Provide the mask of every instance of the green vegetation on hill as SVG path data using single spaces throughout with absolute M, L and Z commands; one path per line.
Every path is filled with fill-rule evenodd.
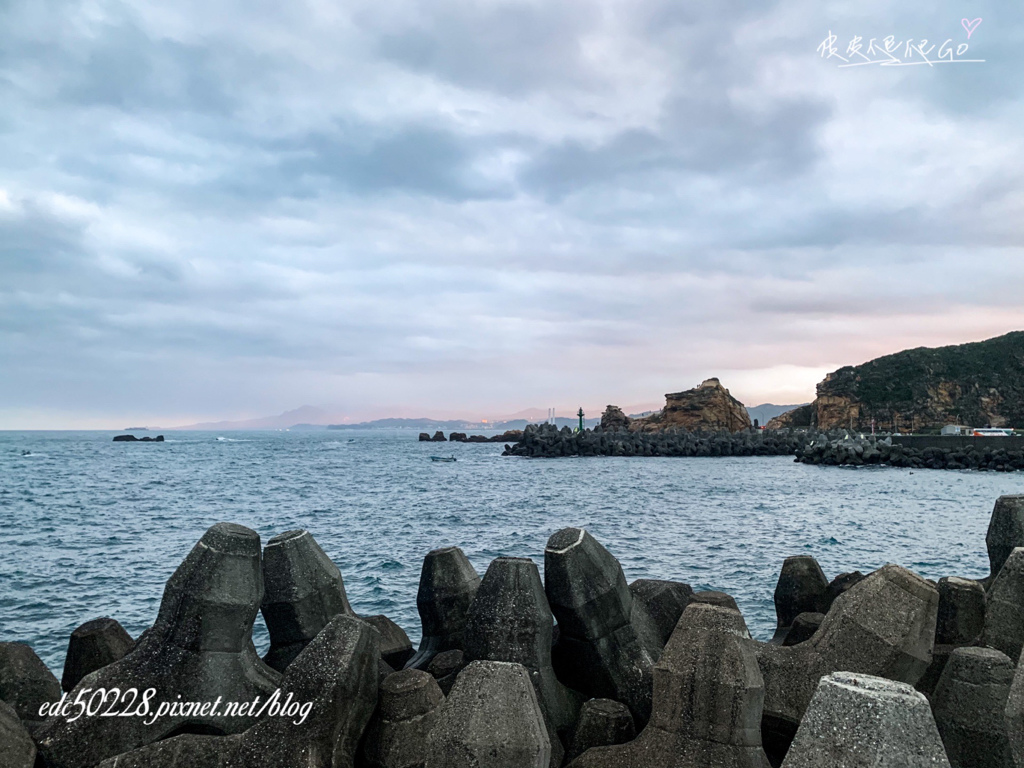
M 858 366 L 847 366 L 831 374 L 818 385 L 815 405 L 818 427 L 845 426 L 851 419 L 860 429 L 868 426 L 873 417 L 879 425 L 888 425 L 895 420 L 901 427 L 932 428 L 955 422 L 976 426 L 1024 426 L 1024 331 L 1017 331 L 999 337 L 979 342 L 935 348 L 916 348 L 878 358 Z

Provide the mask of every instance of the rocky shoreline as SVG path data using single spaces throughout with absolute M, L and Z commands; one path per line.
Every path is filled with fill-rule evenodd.
M 1002 768 L 1024 765 L 1024 670 L 1018 665 L 1024 634 L 1024 496 L 1003 496 L 996 502 L 986 539 L 992 573 L 981 582 L 950 575 L 934 583 L 896 565 L 827 578 L 813 557 L 805 554 L 785 559 L 774 592 L 778 630 L 768 643 L 753 640 L 733 599 L 722 592 L 696 592 L 683 582 L 640 579 L 628 584 L 614 555 L 584 529 L 566 528 L 552 534 L 544 552 L 544 577 L 530 558 L 497 557 L 481 576 L 458 547 L 433 550 L 424 558 L 417 601 L 424 633 L 417 653 L 405 632 L 386 616 L 359 617 L 348 602 L 341 572 L 307 531 L 288 531 L 262 544 L 254 530 L 223 522 L 210 528 L 170 578 L 154 625 L 135 641 L 110 617 L 88 622 L 72 634 L 60 683 L 25 643 L 0 643 L 0 764 L 7 768 L 339 768 L 719 768 L 856 768 L 867 765 Z M 156 691 L 158 701 L 244 701 L 281 694 L 308 706 L 301 721 L 260 712 L 228 716 L 198 708 L 160 718 L 43 715 L 53 702 L 86 699 L 98 689 Z M 259 610 L 267 623 L 272 647 L 261 660 L 253 648 L 250 632 Z

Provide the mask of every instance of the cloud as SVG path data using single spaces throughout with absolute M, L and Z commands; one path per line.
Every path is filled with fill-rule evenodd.
M 1018 51 L 1024 25 L 985 2 L 970 47 L 986 64 L 841 70 L 815 52 L 824 35 L 955 35 L 963 11 L 952 4 L 811 3 L 807 0 L 694 5 L 657 0 L 474 1 L 280 4 L 57 0 L 14 0 L 0 5 L 5 41 L 0 51 L 0 394 L 3 424 L 140 420 L 169 422 L 265 415 L 307 403 L 343 405 L 353 411 L 509 412 L 548 402 L 646 402 L 715 374 L 750 403 L 808 392 L 817 372 L 910 346 L 968 341 L 1024 326 L 1015 298 L 1024 284 L 1021 110 Z
M 600 11 L 594 4 L 572 0 L 554 4 L 530 2 L 466 3 L 443 0 L 426 8 L 407 6 L 401 14 L 367 11 L 360 15 L 382 56 L 418 73 L 427 73 L 439 79 L 469 88 L 489 90 L 506 97 L 546 90 L 558 85 L 582 88 L 597 84 L 597 79 L 588 63 L 584 44 L 587 36 L 597 32 L 600 25 Z

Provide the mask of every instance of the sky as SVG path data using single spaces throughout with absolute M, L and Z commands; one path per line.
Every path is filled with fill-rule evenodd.
M 531 408 L 650 403 L 716 375 L 744 404 L 808 402 L 826 372 L 906 348 L 970 342 L 1024 328 L 1024 16 L 1000 2 L 878 2 L 623 0 L 404 1 L 370 0 L 0 0 L 0 429 L 102 428 L 258 417 L 312 404 L 351 420 L 390 416 L 491 417 Z M 921 47 L 933 64 L 843 67 L 853 37 L 880 47 L 888 36 Z M 890 46 L 889 59 L 923 62 L 921 54 Z

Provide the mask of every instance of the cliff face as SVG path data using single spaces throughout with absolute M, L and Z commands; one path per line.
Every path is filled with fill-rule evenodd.
M 647 417 L 631 421 L 629 428 L 636 431 L 650 432 L 676 427 L 693 431 L 698 430 L 735 432 L 752 427 L 750 419 L 742 403 L 731 396 L 716 377 L 703 382 L 699 387 L 682 392 L 666 394 L 666 404 L 662 411 Z
M 847 366 L 829 374 L 817 387 L 817 397 L 812 404 L 811 424 L 822 429 L 841 428 L 870 429 L 872 418 L 879 429 L 897 431 L 933 429 L 952 423 L 977 427 L 994 426 L 1024 427 L 1024 333 L 1019 331 L 985 341 L 937 348 L 917 348 L 878 358 L 858 366 Z
M 795 408 L 771 419 L 764 425 L 766 429 L 776 429 L 800 427 L 810 427 L 814 418 L 815 408 L 813 403 Z

